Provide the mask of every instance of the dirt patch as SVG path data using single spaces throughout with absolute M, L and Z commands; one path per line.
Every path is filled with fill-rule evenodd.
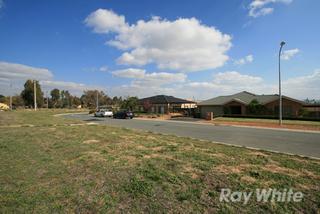
M 256 179 L 250 176 L 242 176 L 241 179 L 241 181 L 248 183 L 252 183 L 256 182 Z
M 191 164 L 188 164 L 183 166 L 184 172 L 188 173 L 191 177 L 192 179 L 196 179 L 199 178 L 200 175 L 202 171 L 193 167 Z
M 253 151 L 249 153 L 249 155 L 260 156 L 265 157 L 269 156 L 269 155 L 259 151 Z
M 309 184 L 300 184 L 300 183 L 296 185 L 297 188 L 305 190 L 315 189 L 317 188 L 313 185 Z
M 148 159 L 152 158 L 156 158 L 163 157 L 163 155 L 157 154 L 152 154 L 150 155 L 145 155 L 142 157 Z
M 225 154 L 221 153 L 212 153 L 214 154 L 209 153 L 209 154 L 211 157 L 222 158 L 223 159 L 227 157 Z
M 259 183 L 263 186 L 260 187 L 268 188 L 277 183 L 273 180 L 268 180 L 266 181 L 261 182 Z
M 153 153 L 155 154 L 145 155 L 142 157 L 147 159 L 154 158 L 160 158 L 174 160 L 177 160 L 172 157 L 173 156 L 156 153 Z
M 164 148 L 161 146 L 157 146 L 159 147 L 155 147 L 151 148 L 153 152 L 154 151 L 160 151 Z
M 304 170 L 300 171 L 288 168 L 286 168 L 279 166 L 275 164 L 268 164 L 263 167 L 260 168 L 263 170 L 268 171 L 270 172 L 284 174 L 289 175 L 294 177 L 301 176 L 305 176 L 310 177 L 316 179 L 320 179 L 320 176 L 314 174 L 314 173 L 307 170 Z
M 143 150 L 148 150 L 148 148 L 142 145 L 136 145 L 135 144 L 134 149 Z
M 122 157 L 130 163 L 133 163 L 137 161 L 137 158 L 133 156 L 124 156 L 126 157 Z
M 157 138 L 153 136 L 148 135 L 146 138 L 148 140 L 157 140 Z
M 247 164 L 239 164 L 241 165 L 234 166 L 220 165 L 214 168 L 216 171 L 226 174 L 236 173 L 237 174 L 242 172 L 247 169 L 251 167 L 253 165 Z
M 88 151 L 90 152 L 87 152 L 82 156 L 78 159 L 90 159 L 92 161 L 106 161 L 106 159 L 99 153 L 101 152 L 92 151 Z
M 314 174 L 314 173 L 307 170 L 302 170 L 302 174 L 303 174 L 307 176 L 315 179 L 319 179 L 320 181 L 320 176 Z
M 82 142 L 85 144 L 95 144 L 101 142 L 99 140 L 91 139 L 92 140 L 86 140 Z
M 292 169 L 281 167 L 277 165 L 273 164 L 268 164 L 263 167 L 261 167 L 261 169 L 269 172 L 275 173 L 286 174 L 292 176 L 299 176 L 300 174 L 301 173 L 297 171 Z

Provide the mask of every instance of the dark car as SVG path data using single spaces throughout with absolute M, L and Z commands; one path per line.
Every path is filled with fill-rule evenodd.
M 120 111 L 116 112 L 114 115 L 113 113 L 113 118 L 122 119 L 128 119 L 126 118 L 132 119 L 134 115 L 133 114 L 131 111 Z

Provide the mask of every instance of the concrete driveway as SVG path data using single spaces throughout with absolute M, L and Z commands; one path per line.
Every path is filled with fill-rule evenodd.
M 70 114 L 63 117 L 77 119 L 90 122 L 95 122 L 107 125 L 124 127 L 149 131 L 167 134 L 173 134 L 178 136 L 189 137 L 239 146 L 242 146 L 284 153 L 294 154 L 311 157 L 320 158 L 320 133 L 297 132 L 285 130 L 276 130 L 256 128 L 237 127 L 227 126 L 217 126 L 204 124 L 200 124 L 192 122 L 144 120 L 138 119 L 126 120 L 107 118 L 94 118 L 93 116 L 86 114 Z

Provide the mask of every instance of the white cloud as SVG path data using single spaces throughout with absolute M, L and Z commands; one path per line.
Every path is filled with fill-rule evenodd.
M 229 71 L 225 72 L 216 73 L 211 80 L 199 82 L 190 81 L 181 77 L 182 81 L 178 82 L 175 80 L 166 82 L 166 78 L 162 78 L 164 81 L 153 81 L 149 84 L 145 84 L 141 80 L 143 79 L 135 79 L 129 84 L 111 88 L 112 95 L 122 95 L 126 96 L 131 95 L 142 97 L 150 96 L 158 94 L 166 94 L 186 98 L 194 98 L 198 100 L 208 99 L 214 97 L 222 95 L 228 95 L 242 91 L 247 91 L 258 94 L 274 94 L 278 93 L 278 86 L 277 82 L 273 83 L 267 83 L 262 77 L 243 74 L 236 71 Z M 320 94 L 317 92 L 320 91 L 320 70 L 316 70 L 312 74 L 288 79 L 283 81 L 282 84 L 283 94 L 298 99 L 313 98 L 320 99 Z
M 133 80 L 129 85 L 124 85 L 119 87 L 115 87 L 111 90 L 116 94 L 119 93 L 125 95 L 136 95 L 142 97 L 158 94 L 167 94 L 177 96 L 184 98 L 190 98 L 194 97 L 197 99 L 203 99 L 224 94 L 229 94 L 244 90 L 251 90 L 255 87 L 259 87 L 262 88 L 263 82 L 263 78 L 241 74 L 235 71 L 230 71 L 228 72 L 221 72 L 214 75 L 212 80 L 207 82 L 196 82 L 188 81 L 186 75 L 182 73 L 178 73 L 174 74 L 170 73 L 148 73 L 142 78 Z
M 88 85 L 80 83 L 70 82 L 61 81 L 43 80 L 45 81 L 40 81 L 40 84 L 42 88 L 42 91 L 48 91 L 48 92 L 55 88 L 57 88 L 60 90 L 67 90 L 73 95 L 81 96 L 85 90 L 99 90 L 104 91 L 107 89 L 105 88 L 100 86 Z
M 226 72 L 220 72 L 214 76 L 213 82 L 216 84 L 229 85 L 234 85 L 238 84 L 239 85 L 243 84 L 248 85 L 260 84 L 263 80 L 261 77 L 252 76 L 243 74 L 238 73 L 240 72 L 234 71 L 228 71 Z
M 290 78 L 287 80 L 283 81 L 283 90 L 286 95 L 303 99 L 307 98 L 311 98 L 320 99 L 320 69 L 316 69 L 313 73 L 309 75 L 296 77 L 294 78 Z
M 119 15 L 110 10 L 99 9 L 89 15 L 84 21 L 86 25 L 92 27 L 96 33 L 101 33 L 118 32 L 122 31 L 128 28 L 128 26 L 125 22 L 125 20 L 124 16 Z
M 59 81 L 53 80 L 53 76 L 52 72 L 45 68 L 40 68 L 14 63 L 0 62 L 0 94 L 11 95 L 20 93 L 26 80 L 31 79 L 39 80 L 43 91 L 50 90 L 54 88 L 58 88 L 61 90 L 69 90 L 73 94 L 77 95 L 81 95 L 84 90 L 94 89 L 105 90 L 105 88 L 98 86 L 90 86 L 83 84 L 79 83 Z
M 48 69 L 42 68 L 37 68 L 25 65 L 13 63 L 3 62 L 0 61 L 0 78 L 6 78 L 14 81 L 15 80 L 19 80 L 34 79 L 39 80 L 50 79 L 54 76 L 53 75 Z
M 130 78 L 133 80 L 129 84 L 113 87 L 110 92 L 114 95 L 131 96 L 137 96 L 142 97 L 157 94 L 175 94 L 176 85 L 183 84 L 187 79 L 187 75 L 183 73 L 154 72 L 146 72 L 145 70 L 141 69 L 128 68 L 128 69 L 119 70 L 112 72 L 113 75 L 119 77 Z
M 125 22 L 125 18 L 107 9 L 99 9 L 89 15 L 85 20 L 86 25 L 93 28 L 94 32 L 101 33 L 115 33 L 114 39 L 106 43 L 125 52 L 118 58 L 117 62 L 121 64 L 142 66 L 147 64 L 154 63 L 161 69 L 166 69 L 177 70 L 181 72 L 196 71 L 216 68 L 222 66 L 230 58 L 225 54 L 231 48 L 231 36 L 222 33 L 214 27 L 207 26 L 201 23 L 195 18 L 181 18 L 171 21 L 154 17 L 148 21 L 140 20 L 135 24 L 130 25 Z
M 299 53 L 299 49 L 296 48 L 296 49 L 287 50 L 282 52 L 281 59 L 285 60 L 289 60 L 298 53 Z
M 185 74 L 181 73 L 176 73 L 158 72 L 155 72 L 151 73 L 146 73 L 144 77 L 133 81 L 131 85 L 140 86 L 138 87 L 142 86 L 146 88 L 146 90 L 148 90 L 147 87 L 155 87 L 155 86 L 159 87 L 173 84 L 174 83 L 182 83 L 186 81 L 187 77 Z
M 177 82 L 183 82 L 185 81 L 187 77 L 185 74 L 181 73 L 177 73 L 157 72 L 148 73 L 143 69 L 129 68 L 127 69 L 117 70 L 112 72 L 113 75 L 119 77 L 137 79 L 132 82 L 133 84 L 137 85 L 158 85 L 169 84 Z
M 245 56 L 245 57 L 238 60 L 235 60 L 235 64 L 238 65 L 242 65 L 253 62 L 254 58 L 253 59 L 253 55 L 250 54 L 250 55 Z
M 187 78 L 186 74 L 182 73 L 178 73 L 156 72 L 148 73 L 143 69 L 129 68 L 127 69 L 118 70 L 111 72 L 114 76 L 126 78 L 130 78 L 134 79 L 131 83 L 132 86 L 142 87 L 140 86 L 147 87 L 159 86 L 168 85 L 174 83 L 178 83 L 185 82 Z
M 260 77 L 243 74 L 236 71 L 229 71 L 225 72 L 220 72 L 214 75 L 212 80 L 208 82 L 189 82 L 188 85 L 190 87 L 195 91 L 201 91 L 201 94 L 205 96 L 201 97 L 201 98 L 205 97 L 208 98 L 220 95 L 225 95 L 235 93 L 241 91 L 245 91 L 243 90 L 250 91 L 257 93 L 262 92 L 268 90 L 268 91 L 272 90 L 273 86 L 270 86 L 264 83 L 263 79 Z
M 99 69 L 99 71 L 104 72 L 108 71 L 108 66 L 101 66 Z
M 131 78 L 143 78 L 145 75 L 145 70 L 143 69 L 130 68 L 126 69 L 118 70 L 112 72 L 113 75 L 118 77 Z
M 274 8 L 272 7 L 266 6 L 269 5 L 276 3 L 290 4 L 293 0 L 254 0 L 250 3 L 249 8 L 249 16 L 256 18 L 262 16 L 264 16 L 270 14 L 274 11 Z
M 82 69 L 82 71 L 89 72 L 105 72 L 109 71 L 109 67 L 105 65 L 104 65 L 100 67 L 87 67 Z
M 189 86 L 184 88 L 190 87 L 194 90 L 189 90 L 189 92 L 185 89 L 185 93 L 192 93 L 200 98 L 205 99 L 221 95 L 226 95 L 246 90 L 247 91 L 258 94 L 278 94 L 278 83 L 273 83 L 271 84 L 264 81 L 263 78 L 255 76 L 245 75 L 238 72 L 233 71 L 231 72 L 225 72 L 214 75 L 213 80 L 208 82 L 190 82 L 185 85 Z M 308 75 L 302 76 L 287 79 L 282 82 L 282 93 L 287 96 L 302 100 L 306 98 L 311 98 L 320 99 L 320 68 Z

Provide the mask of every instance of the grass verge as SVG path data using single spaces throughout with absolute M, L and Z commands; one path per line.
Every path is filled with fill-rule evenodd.
M 275 128 L 280 128 L 279 124 L 279 120 L 271 119 L 265 119 L 245 118 L 237 118 L 222 117 L 218 117 L 213 119 L 215 120 L 209 121 L 216 124 L 245 125 L 252 126 L 257 126 Z M 297 129 L 306 130 L 311 130 L 320 131 L 320 122 L 318 121 L 311 121 L 291 120 L 283 120 L 283 124 L 281 128 Z

